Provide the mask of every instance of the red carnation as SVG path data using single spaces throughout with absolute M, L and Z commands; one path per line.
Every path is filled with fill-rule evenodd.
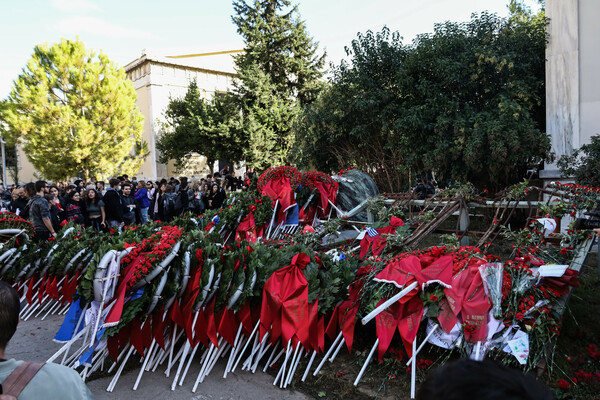
M 557 385 L 560 389 L 565 390 L 569 388 L 570 386 L 570 384 L 566 379 L 562 379 L 557 382 Z

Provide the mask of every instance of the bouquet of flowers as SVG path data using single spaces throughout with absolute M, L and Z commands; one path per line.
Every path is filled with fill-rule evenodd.
M 269 182 L 270 181 L 276 178 L 286 177 L 289 181 L 289 183 L 294 191 L 302 181 L 302 175 L 296 168 L 288 166 L 279 166 L 270 168 L 261 174 L 258 180 L 257 186 L 259 193 L 262 193 Z
M 3 235 L 3 231 L 7 230 L 23 230 L 29 237 L 33 236 L 34 232 L 34 228 L 31 223 L 20 216 L 16 214 L 6 211 L 0 213 L 0 235 Z

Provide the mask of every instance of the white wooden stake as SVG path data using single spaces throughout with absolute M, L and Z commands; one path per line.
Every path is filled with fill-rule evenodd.
M 316 376 L 323 366 L 328 358 L 335 349 L 339 342 L 342 338 L 344 333 L 340 332 L 339 333 L 322 360 L 313 374 L 313 376 Z
M 178 381 L 185 362 L 186 355 L 190 348 L 189 340 L 186 339 L 185 342 L 182 353 L 181 359 L 174 379 L 171 386 L 171 390 L 174 391 Z
M 354 386 L 358 385 L 368 365 L 372 358 L 377 347 L 379 343 L 379 338 L 377 338 L 368 356 L 359 373 L 359 374 L 354 382 Z
M 416 351 L 417 352 L 413 352 L 413 356 L 410 358 L 406 364 L 407 366 L 411 364 L 416 358 L 417 355 L 421 350 L 427 342 L 431 335 L 436 331 L 439 326 L 439 325 L 436 324 L 429 333 L 421 344 Z M 416 342 L 416 337 L 415 340 Z
M 242 332 L 243 325 L 240 323 L 234 342 L 234 345 L 231 351 L 224 373 L 223 378 L 226 378 L 232 363 L 235 358 L 236 352 L 237 352 L 240 340 L 241 330 Z
M 416 288 L 419 283 L 415 281 L 408 286 L 403 289 L 403 290 L 386 301 L 362 319 L 362 324 L 365 325 L 371 320 L 390 306 L 405 296 L 415 288 Z
M 147 350 L 146 355 L 144 358 L 144 361 L 141 368 L 134 385 L 133 388 L 134 392 L 137 388 L 141 380 L 143 374 L 145 370 L 151 355 L 152 355 L 156 342 L 157 341 L 153 340 L 152 341 L 150 348 Z
M 264 367 L 263 372 L 267 372 L 266 371 L 271 364 L 275 362 L 276 361 L 272 361 L 275 354 L 278 346 L 280 342 L 280 339 L 278 339 L 278 340 L 274 346 L 270 356 L 269 357 L 265 366 Z M 283 350 L 282 348 L 282 350 L 277 358 L 278 359 L 281 354 L 282 354 Z
M 411 399 L 415 399 L 416 385 L 416 362 L 411 363 Z M 416 340 L 414 340 L 412 345 L 412 349 L 413 355 L 416 351 Z
M 335 351 L 329 360 L 331 364 L 333 362 L 337 355 L 344 345 L 345 343 L 345 341 L 342 337 L 342 340 L 340 340 L 339 344 L 336 349 Z
M 195 355 L 197 351 L 200 347 L 200 344 L 198 344 L 193 348 L 185 368 L 181 376 L 181 378 L 179 382 L 179 386 L 182 386 L 186 376 L 188 372 Z
M 313 350 L 313 352 L 310 359 L 305 371 L 302 377 L 301 381 L 304 382 L 308 374 L 316 356 L 317 352 L 316 350 Z
M 248 346 L 252 338 L 258 329 L 260 325 L 260 319 L 255 326 L 248 340 L 242 350 L 240 354 L 231 371 L 232 372 L 234 372 L 236 368 Z
M 290 382 L 295 363 L 298 358 L 299 350 L 301 346 L 299 342 L 298 343 L 294 351 L 292 358 L 291 358 L 287 376 L 284 376 L 284 383 L 283 388 L 287 387 L 288 383 Z

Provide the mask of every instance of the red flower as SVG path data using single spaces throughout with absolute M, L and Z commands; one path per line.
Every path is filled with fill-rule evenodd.
M 465 324 L 464 329 L 465 334 L 469 335 L 473 334 L 476 328 L 474 325 L 469 324 Z
M 562 379 L 557 382 L 557 385 L 560 389 L 565 390 L 569 388 L 570 386 L 570 384 L 566 379 Z
M 524 317 L 523 313 L 520 312 L 516 314 L 515 317 L 518 320 L 522 320 Z
M 439 299 L 437 296 L 433 295 L 431 295 L 430 298 L 431 301 L 438 301 Z
M 587 354 L 592 358 L 595 360 L 596 360 L 600 359 L 600 352 L 596 346 L 597 345 L 591 344 L 589 344 L 587 348 Z

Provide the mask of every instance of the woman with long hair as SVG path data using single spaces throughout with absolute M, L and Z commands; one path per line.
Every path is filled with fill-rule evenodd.
M 66 197 L 67 207 L 66 206 L 67 220 L 69 222 L 73 221 L 78 224 L 84 225 L 85 221 L 82 209 L 82 205 L 80 193 L 76 190 L 72 190 Z
M 96 231 L 100 231 L 105 228 L 105 214 L 104 203 L 101 199 L 96 189 L 92 188 L 88 188 L 86 192 L 85 206 L 86 214 L 87 226 L 93 227 Z
M 152 207 L 153 217 L 155 221 L 164 221 L 163 202 L 163 196 L 166 190 L 166 183 L 160 183 L 154 194 L 151 207 Z
M 59 188 L 55 185 L 51 185 L 49 189 L 49 193 L 54 201 L 53 203 L 57 207 L 58 217 L 59 221 L 62 221 L 66 219 L 66 203 L 65 198 L 60 196 L 60 192 Z
M 225 199 L 225 194 L 224 190 L 220 187 L 218 183 L 213 183 L 212 185 L 210 194 L 208 198 L 209 209 L 219 209 L 222 205 Z

